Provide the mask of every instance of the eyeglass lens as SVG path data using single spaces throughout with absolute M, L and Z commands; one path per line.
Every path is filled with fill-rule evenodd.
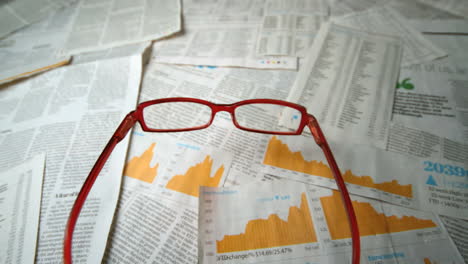
M 301 112 L 296 109 L 287 106 L 265 103 L 252 103 L 238 106 L 234 112 L 235 119 L 238 125 L 243 128 L 269 132 L 285 132 L 296 131 L 299 127 L 302 116 Z M 143 109 L 143 117 L 148 128 L 153 129 L 187 129 L 207 125 L 211 118 L 212 113 L 210 107 L 206 105 L 193 102 L 166 102 L 148 106 Z M 287 121 L 288 126 L 280 125 Z

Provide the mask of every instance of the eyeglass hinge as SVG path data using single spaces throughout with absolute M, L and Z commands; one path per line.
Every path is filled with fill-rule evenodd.
M 126 115 L 126 116 L 117 129 L 113 136 L 117 141 L 118 142 L 120 142 L 125 137 L 128 132 L 133 126 L 137 121 L 137 119 L 135 115 L 135 111 L 133 111 Z

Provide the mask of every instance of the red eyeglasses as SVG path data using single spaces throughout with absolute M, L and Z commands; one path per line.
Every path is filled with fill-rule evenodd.
M 235 126 L 240 129 L 252 132 L 277 135 L 300 135 L 303 131 L 304 127 L 308 126 L 318 146 L 322 149 L 332 171 L 343 201 L 346 210 L 351 231 L 353 244 L 352 263 L 357 264 L 360 260 L 360 240 L 358 226 L 354 210 L 345 184 L 331 150 L 315 117 L 307 113 L 306 108 L 300 105 L 284 101 L 271 99 L 256 99 L 246 100 L 231 104 L 217 104 L 204 100 L 192 98 L 166 98 L 140 103 L 136 110 L 129 113 L 120 124 L 94 165 L 77 197 L 70 214 L 65 231 L 63 256 L 65 263 L 72 263 L 72 241 L 74 229 L 81 210 L 96 179 L 115 146 L 123 139 L 137 121 L 145 132 L 179 132 L 203 129 L 210 126 L 218 112 L 228 112 Z M 279 125 L 285 123 L 289 125 Z

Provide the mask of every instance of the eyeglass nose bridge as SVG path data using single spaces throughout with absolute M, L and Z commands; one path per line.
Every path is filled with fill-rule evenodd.
M 237 107 L 236 105 L 226 104 L 217 104 L 219 105 L 214 105 L 211 107 L 212 113 L 212 118 L 210 122 L 210 125 L 214 120 L 216 115 L 220 112 L 225 112 L 229 113 L 234 124 L 237 126 L 237 123 L 235 118 L 235 114 L 234 112 L 236 107 Z

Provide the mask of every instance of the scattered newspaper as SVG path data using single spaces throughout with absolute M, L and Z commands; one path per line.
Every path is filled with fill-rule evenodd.
M 231 103 L 252 98 L 261 98 L 284 99 L 289 93 L 297 72 L 291 71 L 257 70 L 240 68 L 236 69 L 222 68 L 177 66 L 161 64 L 150 62 L 144 75 L 139 102 L 166 97 L 193 97 L 207 100 L 218 103 Z M 229 175 L 233 181 L 228 178 L 225 184 L 239 184 L 233 175 L 248 175 L 247 183 L 257 176 L 258 170 L 254 161 L 257 154 L 264 151 L 258 145 L 266 135 L 247 132 L 235 128 L 229 116 L 219 113 L 210 127 L 206 129 L 184 133 L 170 133 L 166 135 L 202 146 L 208 146 L 224 150 L 234 154 Z
M 39 216 L 41 209 L 41 199 L 44 170 L 45 154 L 37 156 L 22 164 L 0 173 L 0 263 L 34 263 L 39 224 Z
M 401 123 L 407 126 L 430 132 L 440 137 L 447 138 L 454 141 L 463 142 L 468 142 L 468 67 L 449 63 L 425 63 L 402 68 L 400 74 L 400 79 L 397 84 L 396 89 L 392 121 L 396 123 Z
M 437 47 L 428 40 L 419 32 L 410 26 L 406 19 L 399 14 L 393 7 L 387 5 L 385 6 L 379 6 L 359 13 L 355 13 L 341 17 L 334 18 L 333 21 L 338 24 L 345 26 L 353 27 L 361 30 L 383 34 L 399 36 L 402 40 L 404 46 L 402 60 L 402 65 L 407 65 L 429 61 L 446 56 L 446 52 Z
M 350 193 L 388 202 L 405 207 L 428 211 L 440 214 L 459 218 L 468 219 L 468 170 L 465 163 L 429 158 L 418 158 L 391 152 L 369 146 L 329 140 L 334 155 L 342 173 Z M 336 184 L 328 164 L 320 148 L 316 146 L 313 138 L 304 136 L 288 137 L 272 136 L 260 144 L 264 149 L 263 154 L 256 157 L 256 164 L 263 164 L 263 173 L 317 185 L 330 188 L 336 188 Z
M 42 192 L 41 215 L 36 257 L 36 263 L 54 263 L 62 261 L 63 237 L 66 223 L 73 203 L 86 177 L 106 144 L 125 115 L 135 108 L 142 71 L 141 55 L 63 67 L 19 82 L 0 90 L 0 168 L 5 169 L 21 163 L 29 157 L 46 151 L 46 167 Z M 119 143 L 94 185 L 80 216 L 75 230 L 73 251 L 75 262 L 100 263 L 103 255 L 121 184 L 121 175 L 126 155 L 128 142 L 128 138 Z
M 463 17 L 468 18 L 468 2 L 467 2 L 463 0 L 447 0 L 443 1 L 433 0 L 417 0 L 422 2 L 433 6 L 449 12 Z
M 351 258 L 351 235 L 339 192 L 317 186 L 286 182 L 260 183 L 256 182 L 248 185 L 225 188 L 202 187 L 199 207 L 199 263 L 348 263 Z M 350 196 L 355 209 L 361 237 L 361 263 L 463 263 L 463 260 L 438 217 L 432 213 L 413 210 L 357 196 Z
M 300 69 L 290 94 L 287 100 L 304 105 L 317 119 L 327 134 L 334 138 L 346 136 L 346 140 L 371 144 L 385 149 L 393 102 L 394 84 L 397 80 L 402 50 L 401 39 L 394 37 L 370 33 L 333 24 L 325 24 L 321 29 L 309 52 L 305 62 Z
M 73 1 L 65 0 L 52 1 L 48 0 L 16 0 L 14 1 L 2 1 L 0 4 L 0 39 L 5 36 L 25 26 L 38 21 L 47 17 L 54 12 L 67 5 Z
M 131 44 L 159 39 L 176 33 L 181 30 L 181 5 L 179 0 L 153 0 L 128 3 L 124 1 L 112 0 L 114 1 L 81 1 L 77 11 L 74 15 L 72 28 L 67 39 L 61 54 L 74 55 L 79 53 L 106 49 L 122 45 Z

